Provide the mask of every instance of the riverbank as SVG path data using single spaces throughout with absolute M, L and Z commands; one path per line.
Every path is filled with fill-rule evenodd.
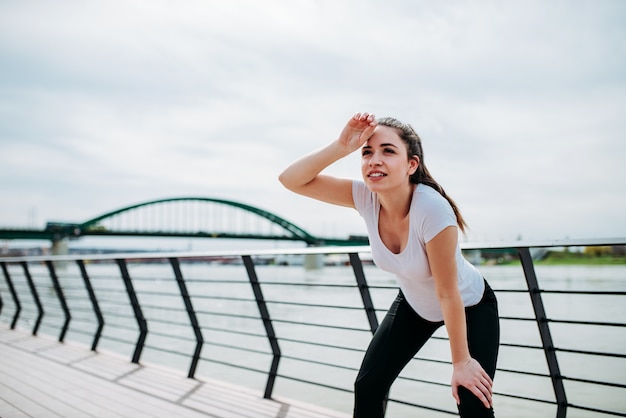
M 626 255 L 610 254 L 591 254 L 583 252 L 553 251 L 549 251 L 544 258 L 535 262 L 538 265 L 626 265 Z
M 540 259 L 534 260 L 535 265 L 570 265 L 591 266 L 614 265 L 626 265 L 626 255 L 620 254 L 596 254 L 584 252 L 556 251 L 549 251 Z M 485 264 L 498 265 L 516 265 L 520 264 L 520 260 L 515 257 L 503 257 L 498 259 L 485 261 Z

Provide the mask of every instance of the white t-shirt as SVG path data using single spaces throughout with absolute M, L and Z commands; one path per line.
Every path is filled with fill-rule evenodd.
M 443 314 L 436 293 L 434 280 L 431 273 L 425 245 L 447 226 L 457 226 L 456 217 L 450 204 L 442 195 L 429 186 L 422 184 L 416 185 L 411 202 L 409 234 L 406 246 L 401 253 L 395 254 L 387 248 L 380 238 L 378 227 L 380 204 L 376 194 L 371 192 L 362 181 L 353 181 L 352 191 L 354 203 L 356 208 L 365 221 L 369 236 L 373 260 L 379 268 L 396 275 L 400 288 L 410 306 L 424 319 L 434 322 L 443 321 Z M 458 277 L 458 286 L 465 307 L 476 305 L 481 299 L 484 291 L 484 280 L 480 272 L 464 258 L 457 243 L 456 258 Z

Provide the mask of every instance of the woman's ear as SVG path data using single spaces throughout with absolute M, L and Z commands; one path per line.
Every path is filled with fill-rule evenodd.
M 408 172 L 409 176 L 414 174 L 419 166 L 420 162 L 419 158 L 418 156 L 414 156 L 410 159 L 409 164 L 409 168 Z

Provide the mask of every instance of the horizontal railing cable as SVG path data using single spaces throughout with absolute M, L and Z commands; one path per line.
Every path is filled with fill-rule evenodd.
M 360 353 L 365 353 L 365 350 L 362 348 L 342 346 L 331 344 L 315 342 L 316 341 L 304 340 L 281 337 L 280 340 L 281 341 L 296 343 L 313 346 L 327 348 L 343 350 L 352 351 Z
M 247 331 L 237 330 L 230 328 L 223 328 L 208 326 L 202 326 L 201 328 L 202 330 L 213 331 L 217 331 L 219 332 L 235 334 L 244 336 L 259 337 L 265 338 L 267 336 L 265 335 L 260 333 L 256 333 Z
M 361 331 L 366 332 L 369 331 L 365 328 L 350 327 L 348 326 L 335 325 L 316 323 L 303 321 L 299 321 L 280 319 L 274 319 L 273 322 L 278 323 L 297 325 L 313 327 L 325 328 L 329 329 L 349 331 Z

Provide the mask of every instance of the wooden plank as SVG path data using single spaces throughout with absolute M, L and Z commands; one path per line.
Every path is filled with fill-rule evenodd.
M 61 344 L 50 338 L 43 336 L 34 337 L 21 330 L 12 330 L 0 325 L 0 417 L 50 416 L 115 417 L 123 416 L 142 417 L 169 417 L 174 416 L 230 418 L 313 418 L 326 417 L 347 418 L 347 415 L 309 405 L 288 400 L 268 400 L 262 398 L 262 393 L 238 386 L 210 379 L 188 379 L 183 372 L 151 365 L 136 365 L 118 355 L 91 352 L 88 348 L 67 343 Z
M 116 381 L 138 370 L 142 366 L 130 362 L 128 358 L 123 357 L 117 354 L 103 352 L 102 355 L 93 356 L 80 362 L 72 364 L 72 367 L 107 380 Z
M 173 402 L 177 402 L 182 398 L 186 397 L 188 393 L 195 391 L 197 387 L 202 385 L 201 381 L 187 378 L 183 373 L 171 370 L 163 370 L 152 365 L 137 369 L 134 373 L 128 374 L 124 378 L 119 380 L 119 383 L 127 387 L 147 393 Z
M 46 375 L 38 373 L 37 377 L 33 378 L 32 368 L 38 368 L 37 361 L 29 362 L 27 367 L 17 368 L 6 362 L 15 362 L 17 356 L 11 354 L 12 349 L 5 347 L 2 353 L 2 374 L 4 387 L 0 396 L 29 415 L 34 416 L 79 416 L 84 412 L 68 403 L 68 398 L 62 388 L 57 385 L 44 384 Z M 49 371 L 53 373 L 58 372 L 53 366 Z
M 22 338 L 15 339 L 15 341 L 8 343 L 13 346 L 18 347 L 24 351 L 28 351 L 33 353 L 48 349 L 55 347 L 60 344 L 55 340 L 45 337 L 39 338 L 31 336 L 27 334 L 21 334 Z
M 4 399 L 9 398 L 12 405 L 17 405 L 29 416 L 78 416 L 85 417 L 122 416 L 145 417 L 185 416 L 194 417 L 206 416 L 184 407 L 128 388 L 114 381 L 109 381 L 77 369 L 72 368 L 29 351 L 21 351 L 21 347 L 3 346 L 0 364 L 4 384 L 20 395 L 18 397 L 8 390 L 0 390 L 0 397 Z M 41 413 L 41 408 L 46 409 L 45 413 Z
M 25 414 L 21 411 L 15 408 L 11 405 L 4 403 L 1 399 L 0 402 L 0 417 L 11 418 L 30 418 L 29 416 Z
M 0 381 L 0 416 L 3 417 L 12 417 L 10 418 L 41 416 L 54 417 L 59 415 L 55 414 L 47 408 L 36 402 L 33 403 L 29 398 L 18 392 L 15 388 L 8 384 L 7 385 L 8 380 L 4 375 L 1 383 Z

